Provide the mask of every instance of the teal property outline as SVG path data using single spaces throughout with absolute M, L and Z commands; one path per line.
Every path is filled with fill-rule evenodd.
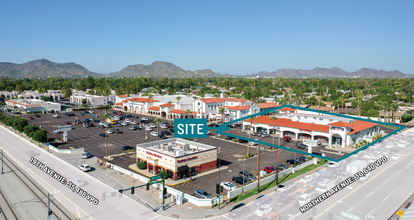
M 288 105 L 285 105 L 277 107 L 268 110 L 251 115 L 232 121 L 220 124 L 218 128 L 208 128 L 208 130 L 217 130 L 216 133 L 224 135 L 230 135 L 224 131 L 231 129 L 225 125 L 236 123 L 236 122 L 251 118 L 252 117 L 260 116 L 267 113 L 272 112 L 287 107 L 320 113 L 347 118 L 355 120 L 359 120 L 378 124 L 385 125 L 393 127 L 397 127 L 400 128 L 376 140 L 361 148 L 357 149 L 351 153 L 348 154 L 338 159 L 328 158 L 329 157 L 324 157 L 306 152 L 297 150 L 294 149 L 259 141 L 231 134 L 232 137 L 239 138 L 249 141 L 268 146 L 282 149 L 298 153 L 329 160 L 331 161 L 338 162 L 351 156 L 381 141 L 384 139 L 389 137 L 406 128 L 406 127 L 401 125 L 391 124 L 383 122 L 374 122 L 370 120 L 344 115 L 328 112 L 310 109 L 296 106 Z

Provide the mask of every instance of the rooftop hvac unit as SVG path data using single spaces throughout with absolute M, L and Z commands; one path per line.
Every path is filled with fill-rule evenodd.
M 173 142 L 169 142 L 168 145 L 171 146 L 173 145 Z
M 185 151 L 188 151 L 189 149 L 189 144 L 185 144 L 183 147 L 184 152 Z
M 173 151 L 173 150 L 172 146 L 167 146 L 167 151 Z
M 179 150 L 175 152 L 176 154 L 176 156 L 180 156 L 185 155 L 185 151 L 183 150 Z

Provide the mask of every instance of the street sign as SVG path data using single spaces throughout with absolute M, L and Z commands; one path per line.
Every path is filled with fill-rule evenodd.
M 360 217 L 343 211 L 341 211 L 341 216 L 347 217 L 354 220 L 360 220 Z
M 400 218 L 401 216 L 405 213 L 401 210 L 397 212 L 397 216 L 398 214 Z
M 150 181 L 156 180 L 162 177 L 160 176 L 162 175 L 157 175 L 157 176 L 150 177 Z

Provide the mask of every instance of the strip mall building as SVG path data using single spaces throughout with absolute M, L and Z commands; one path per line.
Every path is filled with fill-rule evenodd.
M 260 116 L 251 122 L 247 119 L 243 121 L 243 131 L 250 131 L 250 124 L 252 124 L 252 129 L 254 132 L 272 134 L 275 132 L 276 136 L 284 137 L 285 136 L 289 136 L 293 139 L 302 139 L 317 140 L 332 146 L 348 147 L 363 140 L 371 138 L 381 132 L 378 124 L 364 121 L 337 116 L 328 115 L 307 111 L 302 111 L 291 108 L 282 108 L 273 115 L 267 116 Z M 269 120 L 273 116 L 277 117 L 277 120 Z
M 217 148 L 212 146 L 207 145 L 178 138 L 172 138 L 174 139 L 169 139 L 146 143 L 136 145 L 136 162 L 145 161 L 147 165 L 147 172 L 153 173 L 155 175 L 162 171 L 167 171 L 168 177 L 175 180 L 180 179 L 199 173 L 217 168 Z

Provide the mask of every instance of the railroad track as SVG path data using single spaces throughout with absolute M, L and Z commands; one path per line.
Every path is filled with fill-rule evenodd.
M 33 181 L 21 168 L 17 167 L 15 163 L 11 160 L 4 154 L 3 156 L 4 160 L 4 165 L 8 167 L 9 169 L 27 188 L 38 200 L 42 204 L 47 208 L 48 204 L 48 192 L 44 188 L 40 187 L 36 184 Z M 54 200 L 52 195 L 50 197 L 50 209 L 53 213 L 51 217 L 54 219 L 65 220 L 69 219 L 67 220 L 78 219 L 73 216 L 68 215 L 66 210 L 62 210 L 61 206 L 62 206 L 59 202 Z M 0 203 L 1 207 L 0 208 L 4 210 L 0 216 L 4 216 L 5 220 L 12 219 L 21 219 L 16 216 L 16 212 L 12 208 L 1 191 L 0 192 L 0 200 L 6 201 L 8 207 L 5 207 L 4 202 Z M 46 217 L 46 211 L 45 214 Z

